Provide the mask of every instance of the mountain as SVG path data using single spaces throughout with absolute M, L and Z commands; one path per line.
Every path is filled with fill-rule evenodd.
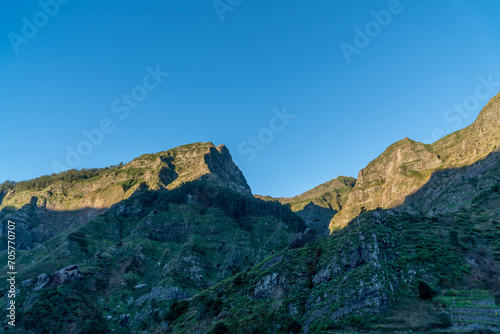
M 255 197 L 266 201 L 271 201 L 275 200 L 285 205 L 289 205 L 292 211 L 294 212 L 306 222 L 307 227 L 315 229 L 319 235 L 324 236 L 329 233 L 328 226 L 333 217 L 343 206 L 347 200 L 348 195 L 356 183 L 356 178 L 341 176 L 319 185 L 304 193 L 293 197 L 284 197 L 274 198 L 270 196 L 255 195 Z
M 300 249 L 288 248 L 269 259 L 206 290 L 186 301 L 185 308 L 174 316 L 172 333 L 200 332 L 253 333 L 335 333 L 349 331 L 386 333 L 411 331 L 453 333 L 471 331 L 467 333 L 491 333 L 500 331 L 500 152 L 493 152 L 470 166 L 442 170 L 433 175 L 430 182 L 407 198 L 404 204 L 394 209 L 377 209 L 363 213 L 342 228 L 335 230 L 327 237 L 311 241 Z
M 406 197 L 414 193 L 429 181 L 433 173 L 441 170 L 466 166 L 475 163 L 500 147 L 500 119 L 499 115 L 500 107 L 500 93 L 490 100 L 482 110 L 473 124 L 461 130 L 455 132 L 429 145 L 414 141 L 406 138 L 391 145 L 379 156 L 359 172 L 356 184 L 348 196 L 347 202 L 340 212 L 333 217 L 330 224 L 331 230 L 343 227 L 351 220 L 364 210 L 372 210 L 378 207 L 383 208 L 394 208 L 404 203 Z
M 126 164 L 109 168 L 94 169 L 77 171 L 73 170 L 14 184 L 5 184 L 0 189 L 0 220 L 12 219 L 20 222 L 24 230 L 18 240 L 18 249 L 31 249 L 70 228 L 74 228 L 105 212 L 113 205 L 128 198 L 138 190 L 148 189 L 152 190 L 175 189 L 184 183 L 196 180 L 206 180 L 245 195 L 251 195 L 251 190 L 239 168 L 234 164 L 227 148 L 223 145 L 216 147 L 211 143 L 196 143 L 178 147 L 164 152 L 143 155 Z M 0 234 L 5 241 L 6 227 L 3 226 Z M 2 242 L 0 249 L 5 249 L 6 243 Z
M 18 244 L 16 264 L 18 291 L 16 301 L 21 307 L 18 312 L 20 332 L 107 333 L 125 326 L 136 329 L 146 325 L 156 304 L 187 298 L 233 275 L 302 240 L 306 224 L 287 207 L 277 202 L 267 202 L 254 198 L 241 172 L 233 162 L 227 148 L 209 143 L 197 143 L 154 154 L 144 155 L 122 166 L 97 170 L 71 171 L 9 186 L 4 192 L 3 208 L 0 212 L 3 244 L 7 244 L 7 221 L 16 222 L 16 240 Z M 12 204 L 19 204 L 28 197 L 30 202 L 16 209 Z M 2 289 L 0 296 L 7 300 L 6 290 Z M 4 277 L 8 268 L 3 268 L 0 273 Z
M 333 233 L 327 237 L 311 241 L 299 249 L 289 248 L 267 260 L 204 291 L 186 302 L 182 311 L 173 316 L 173 333 L 184 333 L 192 331 L 218 333 L 266 332 L 287 333 L 336 333 L 341 331 L 386 332 L 414 331 L 451 333 L 469 331 L 476 333 L 491 333 L 500 331 L 500 209 L 499 94 L 487 104 L 473 124 L 430 145 L 423 144 L 406 138 L 392 145 L 381 155 L 361 171 L 346 203 L 332 219 Z
M 9 327 L 5 317 L 1 328 L 10 333 L 323 333 L 354 332 L 397 333 L 414 332 L 454 333 L 458 332 L 487 333 L 500 331 L 500 101 L 498 95 L 485 106 L 472 125 L 428 145 L 405 138 L 395 143 L 359 173 L 358 179 L 339 177 L 292 198 L 274 198 L 252 194 L 244 176 L 233 162 L 227 148 L 209 143 L 190 144 L 159 153 L 143 155 L 126 164 L 107 168 L 65 172 L 18 183 L 7 182 L 0 186 L 1 255 L 6 259 L 9 221 L 16 223 L 16 328 Z M 9 286 L 0 286 L 0 302 L 7 306 Z M 3 267 L 0 271 L 0 279 L 6 280 L 10 269 Z M 331 235 L 326 229 L 330 219 Z
M 311 203 L 315 204 L 317 206 L 335 211 L 340 211 L 347 199 L 347 196 L 356 183 L 356 179 L 351 177 L 339 176 L 339 177 L 319 185 L 304 193 L 293 197 L 285 197 L 273 198 L 269 196 L 254 195 L 257 197 L 266 200 L 276 200 L 283 204 L 290 204 L 292 211 L 297 212 L 303 210 L 305 206 Z

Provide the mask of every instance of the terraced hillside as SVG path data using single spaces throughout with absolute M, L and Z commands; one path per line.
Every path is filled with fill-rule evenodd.
M 449 310 L 454 329 L 459 330 L 475 330 L 483 328 L 489 329 L 495 331 L 500 331 L 500 306 L 496 305 L 495 300 L 487 290 L 448 290 L 443 292 L 443 296 L 439 297 L 439 300 L 444 303 Z

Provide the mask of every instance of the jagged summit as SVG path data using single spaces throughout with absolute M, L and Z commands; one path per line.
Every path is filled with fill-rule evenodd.
M 203 178 L 236 191 L 247 195 L 251 195 L 251 191 L 242 173 L 232 160 L 231 154 L 225 145 L 216 146 L 210 142 L 204 143 L 200 142 L 177 147 L 166 151 L 153 154 L 146 154 L 139 157 L 124 166 L 124 168 L 141 168 L 152 171 L 150 188 L 163 188 L 172 189 L 184 183 L 198 179 Z
M 153 154 L 145 154 L 124 165 L 107 168 L 64 172 L 27 181 L 19 182 L 3 190 L 3 194 L 0 198 L 0 209 L 6 207 L 19 208 L 31 202 L 31 197 L 36 196 L 51 210 L 78 210 L 84 208 L 104 209 L 128 197 L 142 186 L 152 190 L 167 189 L 173 189 L 184 183 L 199 179 L 204 179 L 229 188 L 245 195 L 251 195 L 251 191 L 242 173 L 234 163 L 228 149 L 224 145 L 216 146 L 209 142 L 207 143 L 196 143 L 180 146 L 166 151 Z

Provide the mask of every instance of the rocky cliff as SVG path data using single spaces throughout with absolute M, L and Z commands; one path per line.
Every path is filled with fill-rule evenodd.
M 435 172 L 445 169 L 455 168 L 470 165 L 484 158 L 489 154 L 500 147 L 500 93 L 489 101 L 472 125 L 447 136 L 429 145 L 414 141 L 406 138 L 388 147 L 382 154 L 360 171 L 356 184 L 348 196 L 347 202 L 340 212 L 333 217 L 330 224 L 331 230 L 343 227 L 363 210 L 371 210 L 377 208 L 391 208 L 401 205 L 407 196 L 411 195 L 424 186 Z

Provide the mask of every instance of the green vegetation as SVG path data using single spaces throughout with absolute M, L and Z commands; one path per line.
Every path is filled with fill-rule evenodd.
M 38 191 L 42 190 L 58 181 L 66 182 L 70 183 L 94 178 L 102 176 L 110 168 L 106 167 L 107 168 L 93 169 L 85 169 L 79 170 L 73 169 L 56 174 L 42 176 L 28 181 L 15 182 L 7 181 L 1 184 L 0 185 L 0 192 L 12 190 L 21 191 Z M 112 166 L 111 169 L 119 167 L 117 166 Z
M 465 260 L 465 256 L 474 258 L 481 257 L 481 250 L 471 245 L 489 243 L 482 226 L 489 223 L 477 219 L 485 212 L 477 208 L 475 212 L 462 210 L 458 215 L 448 214 L 435 217 L 378 210 L 362 213 L 359 222 L 354 221 L 342 230 L 335 231 L 332 236 L 307 245 L 302 249 L 285 251 L 246 272 L 229 279 L 201 293 L 190 301 L 190 308 L 185 317 L 174 322 L 176 332 L 183 333 L 188 323 L 196 318 L 210 328 L 210 319 L 216 315 L 202 310 L 210 309 L 205 303 L 219 297 L 222 305 L 219 309 L 226 310 L 224 324 L 230 333 L 257 331 L 265 332 L 276 331 L 280 333 L 294 332 L 287 325 L 291 320 L 300 331 L 306 326 L 311 334 L 340 330 L 344 331 L 360 329 L 365 331 L 407 329 L 430 331 L 451 326 L 450 315 L 441 307 L 444 301 L 454 299 L 457 306 L 468 305 L 459 303 L 462 297 L 447 297 L 455 286 L 491 286 L 485 272 L 493 268 L 481 267 L 483 281 L 476 280 Z M 468 225 L 482 231 L 466 242 L 461 241 L 463 226 L 456 222 L 461 217 L 469 217 Z M 483 290 L 468 290 L 471 297 L 476 299 L 490 293 Z M 318 283 L 314 277 L 328 269 L 330 273 L 325 281 Z M 367 292 L 376 287 L 379 292 L 369 292 L 367 304 L 362 303 L 363 285 Z M 389 313 L 383 313 L 381 305 L 393 304 L 393 298 L 399 298 Z M 282 316 L 289 313 L 291 309 L 297 310 L 294 316 L 287 320 Z M 257 294 L 264 281 L 269 282 L 266 289 Z M 341 272 L 332 278 L 332 269 L 336 268 Z M 274 272 L 278 274 L 278 284 L 273 283 Z M 367 307 L 356 306 L 356 301 Z M 324 316 L 316 318 L 318 312 Z M 398 319 L 397 325 L 392 319 Z
M 495 326 L 497 318 L 489 314 L 480 319 L 470 320 L 472 315 L 495 310 L 500 299 L 500 210 L 499 163 L 491 156 L 480 164 L 462 169 L 444 169 L 478 161 L 493 143 L 480 147 L 471 142 L 473 126 L 430 146 L 406 139 L 392 145 L 361 172 L 359 184 L 352 178 L 343 177 L 330 181 L 294 198 L 252 197 L 246 183 L 224 148 L 208 143 L 197 143 L 154 154 L 143 155 L 125 166 L 120 165 L 107 169 L 75 170 L 18 183 L 6 182 L 0 186 L 0 200 L 11 206 L 0 211 L 0 218 L 19 217 L 25 238 L 17 254 L 19 293 L 19 332 L 110 333 L 287 333 L 390 332 L 394 331 L 447 332 L 456 323 Z M 328 209 L 339 210 L 348 223 L 322 239 L 295 214 L 310 202 Z M 58 286 L 54 282 L 55 272 L 71 264 L 78 264 L 79 276 Z M 69 223 L 77 204 L 109 209 L 96 212 L 83 209 L 76 220 Z M 35 287 L 40 274 L 47 274 L 51 283 L 40 289 Z M 44 205 L 29 205 L 32 196 L 37 196 Z M 398 206 L 394 210 L 373 209 L 378 206 Z M 0 297 L 4 303 L 7 290 L 0 287 Z M 1 279 L 5 279 L 7 268 L 1 268 Z M 470 146 L 470 156 L 461 148 Z M 434 171 L 431 182 L 424 185 Z
M 128 208 L 141 208 L 137 212 L 110 210 L 75 230 L 46 242 L 43 249 L 22 251 L 19 255 L 20 278 L 35 278 L 42 273 L 50 274 L 72 263 L 79 263 L 82 279 L 57 287 L 47 287 L 37 292 L 28 290 L 36 302 L 22 311 L 23 327 L 37 332 L 44 328 L 57 332 L 67 332 L 72 326 L 88 332 L 94 327 L 96 333 L 121 330 L 118 320 L 102 322 L 108 325 L 99 324 L 104 316 L 123 319 L 124 312 L 143 312 L 152 306 L 155 310 L 143 320 L 128 319 L 130 327 L 147 330 L 154 319 L 155 323 L 180 321 L 186 316 L 189 305 L 187 301 L 148 299 L 142 304 L 125 307 L 123 302 L 131 297 L 136 299 L 150 292 L 153 286 L 170 287 L 180 296 L 189 296 L 244 270 L 287 247 L 297 232 L 302 232 L 306 226 L 288 207 L 276 202 L 267 202 L 232 191 L 205 180 L 199 180 L 184 184 L 171 191 L 160 190 L 156 191 L 141 189 L 119 205 Z M 207 311 L 220 313 L 223 304 L 219 298 L 207 302 Z M 219 332 L 224 330 L 222 324 L 213 330 Z M 126 180 L 120 184 L 127 187 L 132 181 Z M 237 278 L 236 284 L 244 284 L 241 276 L 239 282 Z M 77 314 L 73 308 L 78 308 L 83 312 Z M 102 309 L 114 310 L 102 313 Z M 43 321 L 35 321 L 43 316 Z
M 137 181 L 133 179 L 128 179 L 119 183 L 119 185 L 121 185 L 124 191 L 125 191 L 129 190 L 132 187 L 137 183 Z

